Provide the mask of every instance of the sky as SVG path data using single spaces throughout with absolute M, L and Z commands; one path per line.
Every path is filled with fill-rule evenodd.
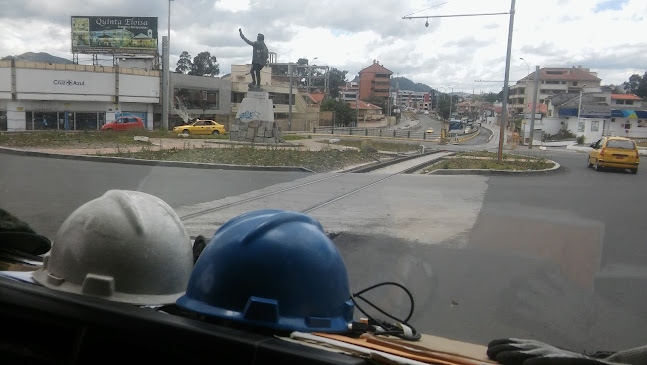
M 221 75 L 230 73 L 232 64 L 246 64 L 251 62 L 251 47 L 239 39 L 239 27 L 249 39 L 255 39 L 257 33 L 263 33 L 270 52 L 276 52 L 278 62 L 295 62 L 300 58 L 310 59 L 310 64 L 330 66 L 348 72 L 348 81 L 375 60 L 393 72 L 393 77 L 402 76 L 440 90 L 473 93 L 501 91 L 504 81 L 510 14 L 410 19 L 406 16 L 425 16 L 509 13 L 512 0 L 374 0 L 370 1 L 336 0 L 321 1 L 253 0 L 27 0 L 0 0 L 0 57 L 28 52 L 44 52 L 72 60 L 70 16 L 104 16 L 157 17 L 159 37 L 167 34 L 170 2 L 171 53 L 170 64 L 174 70 L 181 53 L 185 50 L 193 57 L 204 50 L 217 57 Z M 633 74 L 643 75 L 647 69 L 647 0 L 518 0 L 515 7 L 509 74 L 512 83 L 524 77 L 538 65 L 542 67 L 585 67 L 598 74 L 604 84 L 621 84 Z M 90 55 L 79 55 L 79 63 L 91 64 Z M 100 56 L 110 62 L 112 57 Z

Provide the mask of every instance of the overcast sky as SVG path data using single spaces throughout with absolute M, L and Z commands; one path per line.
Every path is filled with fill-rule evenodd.
M 175 68 L 180 52 L 187 51 L 193 57 L 204 50 L 217 57 L 222 75 L 231 72 L 231 65 L 250 63 L 252 49 L 238 36 L 238 27 L 252 40 L 259 32 L 264 33 L 269 50 L 278 54 L 278 62 L 296 62 L 298 58 L 308 58 L 312 64 L 325 65 L 348 71 L 349 80 L 375 59 L 395 74 L 439 89 L 443 87 L 465 92 L 500 91 L 504 80 L 509 15 L 433 18 L 425 28 L 425 19 L 403 19 L 404 15 L 421 16 L 509 12 L 511 0 L 377 0 L 365 1 L 343 0 L 313 1 L 255 0 L 175 0 L 171 2 L 171 69 Z M 518 0 L 516 4 L 509 80 L 515 81 L 523 77 L 537 65 L 544 67 L 587 67 L 598 74 L 604 84 L 620 84 L 635 73 L 642 75 L 647 69 L 647 0 Z M 71 60 L 70 16 L 128 16 L 157 17 L 160 37 L 167 34 L 168 0 L 0 0 L 0 57 L 28 52 L 45 52 Z M 79 63 L 91 63 L 89 56 L 81 54 Z

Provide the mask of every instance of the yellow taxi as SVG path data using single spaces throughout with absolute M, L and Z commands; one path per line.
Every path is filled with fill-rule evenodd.
M 173 132 L 182 135 L 211 135 L 224 134 L 225 130 L 224 126 L 212 120 L 202 120 L 198 119 L 192 123 L 186 125 L 178 126 L 173 128 Z
M 608 167 L 610 168 L 629 169 L 633 174 L 637 173 L 640 159 L 638 149 L 636 143 L 630 139 L 622 137 L 605 137 L 590 145 L 592 149 L 589 153 L 587 164 L 588 167 L 593 167 L 597 170 Z

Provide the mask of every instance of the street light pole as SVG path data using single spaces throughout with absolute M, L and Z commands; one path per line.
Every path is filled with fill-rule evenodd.
M 532 149 L 533 145 L 534 133 L 534 126 L 536 110 L 536 105 L 538 96 L 539 74 L 540 67 L 536 66 L 534 81 L 534 87 L 532 104 L 530 130 L 529 150 Z
M 515 0 L 511 0 L 511 4 L 508 35 L 507 48 L 505 72 L 503 93 L 502 108 L 502 116 L 501 121 L 499 141 L 498 162 L 501 163 L 502 161 L 503 140 L 505 139 L 505 126 L 507 123 L 507 114 L 508 91 L 509 73 L 512 38 L 514 23 L 515 4 Z
M 171 1 L 175 0 L 169 0 L 168 7 L 168 17 L 166 42 L 162 41 L 163 64 L 163 68 L 162 86 L 163 90 L 162 95 L 162 125 L 163 129 L 168 130 L 169 126 L 170 97 L 170 57 L 170 35 Z

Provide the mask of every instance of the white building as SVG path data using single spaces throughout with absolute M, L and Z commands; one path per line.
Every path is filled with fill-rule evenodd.
M 394 92 L 391 92 L 390 96 L 394 103 L 394 105 L 401 107 L 407 107 L 414 108 L 420 110 L 429 110 L 430 92 L 420 92 L 409 90 L 398 90 Z
M 548 97 L 564 93 L 578 93 L 585 88 L 590 88 L 594 89 L 600 87 L 601 79 L 597 77 L 597 73 L 589 71 L 590 69 L 579 66 L 571 68 L 540 68 L 539 73 L 539 83 L 537 103 L 543 104 Z M 509 108 L 514 114 L 529 113 L 531 108 L 535 85 L 534 80 L 535 76 L 535 72 L 533 72 L 521 79 L 514 85 L 510 87 L 509 98 Z
M 96 130 L 119 115 L 131 115 L 141 117 L 147 129 L 161 128 L 161 71 L 148 69 L 67 64 L 54 64 L 39 62 L 5 60 L 0 62 L 0 130 L 14 131 L 29 130 Z M 188 101 L 194 100 L 195 109 L 190 110 L 196 117 L 205 115 L 223 120 L 228 120 L 231 91 L 230 83 L 220 79 L 211 77 L 197 77 L 171 73 L 171 90 L 182 93 Z M 176 114 L 178 110 L 171 110 L 171 117 Z
M 534 129 L 534 139 L 539 140 L 542 135 L 556 135 L 562 130 L 569 131 L 578 137 L 583 136 L 586 143 L 597 141 L 604 136 L 620 136 L 634 138 L 647 138 L 647 111 L 642 110 L 642 100 L 637 96 L 630 94 L 613 94 L 609 92 L 604 92 L 599 89 L 580 93 L 567 93 L 548 97 L 546 103 L 538 105 Z M 530 114 L 527 114 L 522 123 L 522 132 L 525 143 L 529 142 L 530 124 Z

